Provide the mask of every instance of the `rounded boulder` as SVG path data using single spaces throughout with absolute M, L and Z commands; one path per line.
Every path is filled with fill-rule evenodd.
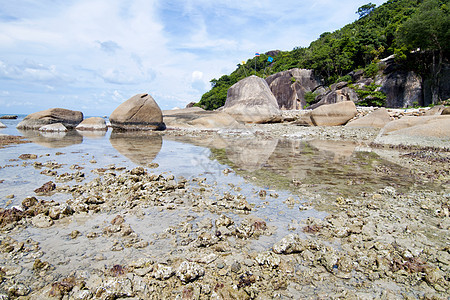
M 112 113 L 109 119 L 113 128 L 120 130 L 161 130 L 165 129 L 162 112 L 155 100 L 148 94 L 137 94 L 118 106 Z

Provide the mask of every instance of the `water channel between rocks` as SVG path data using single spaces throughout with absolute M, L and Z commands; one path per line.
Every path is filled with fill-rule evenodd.
M 67 134 L 47 134 L 30 131 L 19 132 L 9 129 L 0 133 L 22 135 L 33 142 L 0 149 L 0 206 L 5 209 L 20 205 L 24 198 L 32 196 L 48 201 L 52 200 L 62 203 L 72 198 L 71 193 L 56 193 L 45 196 L 36 196 L 34 190 L 52 179 L 57 186 L 64 185 L 73 186 L 92 181 L 99 176 L 98 169 L 114 167 L 118 173 L 141 166 L 149 173 L 162 174 L 166 176 L 174 175 L 176 182 L 184 178 L 193 185 L 199 182 L 209 189 L 211 198 L 229 194 L 244 196 L 247 202 L 253 206 L 250 212 L 243 213 L 228 211 L 224 213 L 238 224 L 250 215 L 263 219 L 273 232 L 253 240 L 245 247 L 245 251 L 260 251 L 270 249 L 275 242 L 290 233 L 305 234 L 300 227 L 310 217 L 321 219 L 328 215 L 326 200 L 314 209 L 310 206 L 314 198 L 347 198 L 358 197 L 364 193 L 373 193 L 388 186 L 400 193 L 418 185 L 408 171 L 379 155 L 376 150 L 352 142 L 291 139 L 280 139 L 247 135 L 238 137 L 231 134 L 222 135 L 215 133 L 186 135 L 178 134 L 122 134 L 113 132 L 99 133 L 71 132 Z M 13 238 L 23 242 L 30 238 L 38 243 L 43 254 L 40 260 L 51 262 L 59 276 L 68 276 L 75 271 L 81 274 L 103 269 L 118 264 L 126 265 L 135 258 L 148 257 L 163 261 L 165 253 L 177 251 L 177 246 L 165 236 L 173 226 L 189 223 L 193 224 L 213 222 L 220 216 L 220 211 L 199 210 L 186 205 L 173 209 L 150 206 L 137 211 L 115 210 L 108 212 L 78 214 L 61 220 L 56 220 L 54 225 L 48 228 L 38 228 L 31 226 L 13 232 Z M 102 235 L 102 231 L 118 215 L 122 215 L 140 239 L 149 244 L 145 247 L 124 247 L 117 249 L 118 241 L 113 237 Z M 78 181 L 66 176 L 77 172 L 85 174 Z M 35 154 L 37 158 L 25 159 L 18 158 L 23 154 Z M 78 231 L 82 234 L 76 239 L 70 238 L 70 233 Z M 98 238 L 89 238 L 89 234 L 99 233 Z M 43 174 L 45 170 L 57 172 Z M 24 271 L 24 278 L 31 276 Z

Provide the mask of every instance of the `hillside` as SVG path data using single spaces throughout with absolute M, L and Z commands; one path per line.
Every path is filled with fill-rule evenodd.
M 448 60 L 450 49 L 450 21 L 449 0 L 391 0 L 378 7 L 370 3 L 358 8 L 359 19 L 332 33 L 326 32 L 308 46 L 295 48 L 291 51 L 271 51 L 248 60 L 229 75 L 224 75 L 218 79 L 211 79 L 212 89 L 204 94 L 201 99 L 196 105 L 209 110 L 216 109 L 224 105 L 228 88 L 235 83 L 248 76 L 255 75 L 265 78 L 276 73 L 294 68 L 311 69 L 328 84 L 351 80 L 347 73 L 363 68 L 365 76 L 372 77 L 377 74 L 379 66 L 378 61 L 395 53 L 396 60 L 403 68 L 413 71 L 420 75 L 430 91 L 430 97 L 421 104 L 438 103 L 440 99 L 440 83 L 442 67 Z M 268 62 L 269 56 L 273 58 L 272 62 Z

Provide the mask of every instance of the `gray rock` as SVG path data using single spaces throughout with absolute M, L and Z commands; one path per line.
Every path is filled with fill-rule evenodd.
M 270 251 L 266 251 L 257 255 L 255 259 L 260 265 L 266 265 L 272 268 L 276 268 L 281 262 L 281 260 L 279 256 Z
M 31 114 L 24 118 L 17 126 L 18 129 L 32 129 L 36 130 L 45 125 L 57 123 L 62 123 L 66 127 L 70 129 L 75 127 L 83 120 L 83 116 L 82 112 L 59 108 L 54 108 L 42 111 Z
M 162 112 L 155 100 L 148 94 L 137 94 L 118 106 L 112 113 L 109 119 L 113 128 L 120 130 L 161 130 L 165 129 L 165 125 L 163 122 Z
M 232 116 L 238 121 L 246 123 L 264 123 L 277 122 L 281 121 L 282 117 L 276 98 L 272 93 L 266 81 L 259 77 L 253 75 L 243 79 L 232 86 L 228 90 L 227 99 L 223 108 L 223 112 L 227 113 Z
M 388 74 L 388 75 L 377 78 L 376 84 L 381 85 L 380 90 L 386 94 L 386 107 L 391 107 L 393 108 L 400 107 L 404 108 L 414 106 L 414 104 L 423 104 L 422 80 L 420 76 L 411 71 L 398 70 Z
M 172 267 L 163 265 L 161 264 L 157 264 L 154 269 L 152 274 L 155 279 L 164 280 L 165 280 L 173 276 L 175 272 L 174 271 Z
M 233 117 L 226 113 L 218 111 L 207 111 L 197 107 L 190 107 L 190 108 L 170 110 L 163 111 L 163 116 L 165 124 L 169 128 L 192 128 L 207 129 L 230 128 L 238 128 L 242 127 Z
M 306 92 L 311 92 L 318 88 L 322 83 L 320 79 L 315 75 L 313 70 L 295 68 L 289 70 L 277 73 L 266 78 L 266 80 L 272 92 L 277 100 L 278 104 L 281 109 L 302 109 L 306 104 L 304 96 Z

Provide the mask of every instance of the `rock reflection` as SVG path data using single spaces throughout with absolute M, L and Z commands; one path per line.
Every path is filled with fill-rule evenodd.
M 43 132 L 36 130 L 22 130 L 18 129 L 19 132 L 26 138 L 34 143 L 38 144 L 47 148 L 62 148 L 67 147 L 73 145 L 80 144 L 83 142 L 83 138 L 76 130 L 72 130 L 65 132 Z
M 120 153 L 129 159 L 133 162 L 140 165 L 145 165 L 151 163 L 161 150 L 162 144 L 162 139 L 160 135 L 156 133 L 148 132 L 120 132 L 113 130 L 110 137 L 110 142 L 113 147 Z
M 101 139 L 102 138 L 106 135 L 107 131 L 103 130 L 89 130 L 91 131 L 85 130 L 76 130 L 78 134 L 79 134 L 85 138 L 97 139 Z
M 278 139 L 252 138 L 237 139 L 230 138 L 225 139 L 227 147 L 226 148 L 226 154 L 228 159 L 236 166 L 241 169 L 252 172 L 260 169 L 265 166 L 268 160 L 276 148 L 278 143 Z

